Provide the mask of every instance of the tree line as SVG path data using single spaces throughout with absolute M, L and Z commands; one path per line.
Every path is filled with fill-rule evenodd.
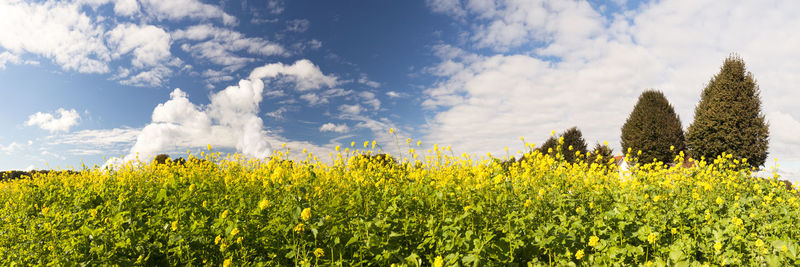
M 746 70 L 744 61 L 738 55 L 730 55 L 724 62 L 719 73 L 712 77 L 701 93 L 701 98 L 695 109 L 694 120 L 685 132 L 673 107 L 661 91 L 649 89 L 642 92 L 632 111 L 621 128 L 621 141 L 622 153 L 629 153 L 640 162 L 658 161 L 668 163 L 672 162 L 677 154 L 684 153 L 686 158 L 703 159 L 712 159 L 722 155 L 727 155 L 752 167 L 764 166 L 767 156 L 769 133 L 768 124 L 761 110 L 760 90 L 752 74 Z M 574 162 L 580 155 L 591 162 L 598 158 L 608 159 L 614 152 L 606 145 L 596 144 L 592 151 L 587 151 L 587 145 L 580 130 L 575 126 L 557 135 L 553 135 L 535 150 L 544 154 L 559 155 L 569 162 Z

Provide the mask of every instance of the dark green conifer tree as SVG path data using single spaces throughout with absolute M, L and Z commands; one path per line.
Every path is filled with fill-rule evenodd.
M 628 118 L 621 129 L 621 145 L 624 152 L 628 152 L 629 147 L 632 153 L 643 152 L 638 157 L 641 162 L 649 162 L 655 159 L 662 162 L 672 162 L 675 154 L 685 149 L 685 140 L 683 131 L 679 117 L 675 112 L 673 107 L 666 98 L 662 92 L 653 90 L 647 90 L 642 93 Z
M 694 121 L 689 127 L 687 133 L 687 146 L 692 157 L 697 158 L 704 157 L 708 159 L 714 158 L 724 153 L 732 154 L 737 159 L 746 158 L 750 166 L 763 166 L 767 157 L 769 130 L 765 117 L 761 110 L 760 90 L 752 74 L 746 70 L 744 61 L 738 55 L 732 55 L 726 59 L 719 73 L 712 78 L 701 94 L 701 98 L 696 108 Z

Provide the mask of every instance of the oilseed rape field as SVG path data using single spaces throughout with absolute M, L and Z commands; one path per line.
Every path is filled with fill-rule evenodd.
M 84 170 L 71 175 L 54 173 L 0 183 L 0 264 L 7 266 L 47 265 L 196 266 L 492 266 L 502 265 L 537 266 L 629 266 L 800 265 L 800 212 L 797 188 L 788 188 L 775 178 L 755 178 L 746 164 L 728 155 L 697 162 L 689 168 L 660 163 L 640 164 L 627 170 L 619 170 L 613 159 L 599 158 L 592 162 L 577 161 L 573 163 L 532 150 L 524 159 L 507 165 L 494 157 L 456 156 L 446 146 L 419 153 L 412 148 L 394 158 L 352 146 L 333 154 L 333 160 L 321 161 L 306 152 L 299 161 L 287 150 L 276 152 L 273 157 L 261 160 L 210 152 L 192 158 L 181 164 L 130 163 L 116 168 Z

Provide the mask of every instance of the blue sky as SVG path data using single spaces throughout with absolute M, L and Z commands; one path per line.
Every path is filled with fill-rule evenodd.
M 713 1 L 522 1 L 514 0 L 318 1 L 286 0 L 209 2 L 194 0 L 158 1 L 142 0 L 0 1 L 0 116 L 0 124 L 7 126 L 0 136 L 0 169 L 65 168 L 106 163 L 164 153 L 182 157 L 186 150 L 199 151 L 210 143 L 219 151 L 265 156 L 282 145 L 326 155 L 336 146 L 375 139 L 385 151 L 398 150 L 388 128 L 394 128 L 400 143 L 407 138 L 423 141 L 423 146 L 450 145 L 456 153 L 505 155 L 504 146 L 515 152 L 523 147 L 518 137 L 540 144 L 553 131 L 578 126 L 589 143 L 608 141 L 619 152 L 619 130 L 643 89 L 661 89 L 678 111 L 685 129 L 691 123 L 700 92 L 731 52 L 741 55 L 761 86 L 763 110 L 771 127 L 770 158 L 778 158 L 781 173 L 797 178 L 800 171 L 800 111 L 797 107 L 799 76 L 800 19 L 792 13 L 800 8 L 796 1 L 735 1 L 722 6 Z

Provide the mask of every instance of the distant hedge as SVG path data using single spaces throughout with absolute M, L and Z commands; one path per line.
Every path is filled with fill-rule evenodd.
M 0 181 L 11 180 L 30 178 L 37 174 L 46 175 L 50 173 L 67 174 L 77 174 L 77 172 L 69 170 L 58 171 L 50 170 L 36 170 L 28 171 L 13 170 L 9 171 L 0 171 Z

